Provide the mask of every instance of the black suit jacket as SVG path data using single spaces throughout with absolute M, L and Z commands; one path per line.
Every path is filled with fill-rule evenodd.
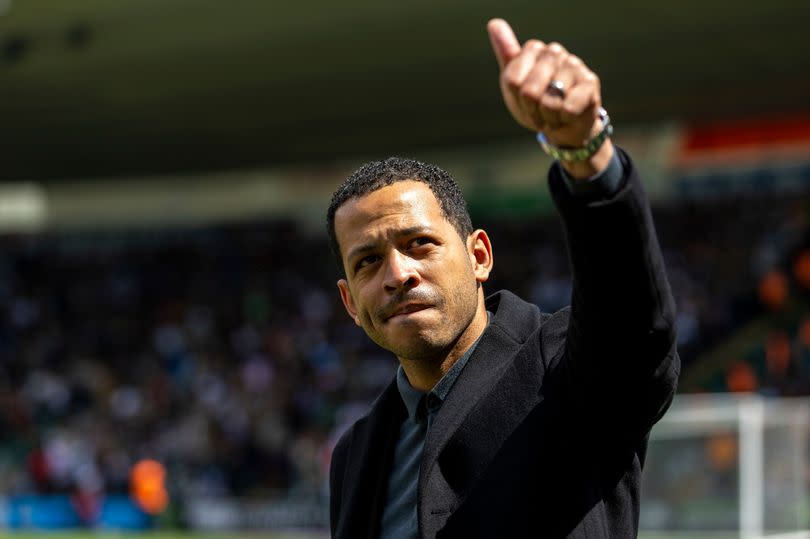
M 609 199 L 587 200 L 570 194 L 556 165 L 549 174 L 550 188 L 565 227 L 574 286 L 571 306 L 551 315 L 505 291 L 487 298 L 487 308 L 495 314 L 435 419 L 425 442 L 418 485 L 418 518 L 422 538 L 628 538 L 637 536 L 640 480 L 650 428 L 667 409 L 675 390 L 680 365 L 675 348 L 674 307 L 646 198 L 631 161 L 622 153 L 626 176 L 621 190 Z M 369 413 L 344 434 L 333 453 L 331 475 L 331 530 L 335 539 L 377 538 L 393 451 L 405 409 L 393 382 L 374 403 Z

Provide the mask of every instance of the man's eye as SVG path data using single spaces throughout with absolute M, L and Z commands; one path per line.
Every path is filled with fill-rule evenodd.
M 426 237 L 420 237 L 415 239 L 411 242 L 411 246 L 414 247 L 422 246 L 427 245 L 433 243 L 433 242 L 430 238 Z
M 380 258 L 376 255 L 371 255 L 363 258 L 358 261 L 355 267 L 357 271 L 358 270 L 363 268 L 377 261 Z

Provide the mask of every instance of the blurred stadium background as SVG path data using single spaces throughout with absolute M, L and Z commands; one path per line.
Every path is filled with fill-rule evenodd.
M 111 530 L 111 538 L 138 530 L 158 530 L 156 537 L 205 536 L 323 537 L 327 519 L 327 473 L 332 444 L 389 379 L 396 364 L 372 345 L 342 312 L 322 221 L 331 190 L 362 160 L 400 153 L 437 163 L 454 173 L 468 196 L 474 220 L 491 231 L 498 262 L 491 290 L 508 286 L 549 311 L 568 303 L 570 284 L 560 230 L 542 182 L 549 162 L 502 108 L 484 24 L 492 15 L 509 19 L 520 35 L 562 41 L 602 76 L 605 102 L 617 127 L 616 141 L 630 151 L 644 172 L 679 309 L 679 344 L 684 364 L 679 398 L 652 438 L 642 505 L 643 538 L 753 536 L 810 529 L 808 400 L 810 379 L 810 71 L 806 32 L 810 3 L 797 0 L 747 2 L 687 0 L 547 3 L 518 1 L 286 2 L 187 0 L 0 0 L 0 531 L 0 537 L 28 538 L 36 530 L 70 530 L 68 537 L 87 537 L 81 530 Z

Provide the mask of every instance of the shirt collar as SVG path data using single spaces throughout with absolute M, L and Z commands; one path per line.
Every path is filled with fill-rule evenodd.
M 430 393 L 436 397 L 439 405 L 445 400 L 453 385 L 476 348 L 483 333 L 454 364 L 443 377 L 439 380 Z M 405 405 L 409 416 L 412 420 L 416 420 L 419 405 L 426 393 L 413 388 L 409 382 L 401 364 L 398 368 L 396 378 L 397 387 Z M 488 318 L 487 326 L 491 317 L 491 313 L 487 312 Z
M 415 420 L 419 404 L 422 398 L 425 394 L 411 386 L 407 378 L 401 365 L 400 365 L 397 371 L 396 381 L 399 392 L 408 412 L 409 417 L 413 420 Z

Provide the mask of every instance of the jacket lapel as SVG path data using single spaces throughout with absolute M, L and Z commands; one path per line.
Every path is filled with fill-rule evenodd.
M 419 480 L 419 525 L 425 537 L 433 537 L 453 512 L 464 500 L 505 440 L 542 399 L 538 388 L 545 372 L 537 342 L 525 343 L 529 330 L 539 326 L 540 310 L 509 293 L 501 292 L 488 299 L 488 310 L 497 312 L 436 417 L 426 440 Z M 447 468 L 462 471 L 449 477 L 438 463 L 445 458 L 454 465 Z
M 392 463 L 394 450 L 401 424 L 407 413 L 396 387 L 396 383 L 392 382 L 377 400 L 366 418 L 355 425 L 351 440 L 351 446 L 342 496 L 341 518 L 336 529 L 335 538 L 355 539 L 360 538 L 378 538 L 380 531 L 380 517 L 386 498 L 387 481 Z

